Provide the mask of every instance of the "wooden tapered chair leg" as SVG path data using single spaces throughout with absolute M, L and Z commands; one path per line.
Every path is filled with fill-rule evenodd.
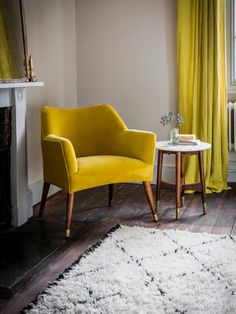
M 44 182 L 43 188 L 41 201 L 39 213 L 39 217 L 42 217 L 43 215 L 43 213 L 47 197 L 50 185 L 48 182 Z
M 110 207 L 112 202 L 114 189 L 114 184 L 110 184 L 108 185 L 109 193 L 109 197 L 108 206 Z
M 69 238 L 70 236 L 70 228 L 72 215 L 74 200 L 74 193 L 68 193 L 67 196 L 67 203 L 66 220 L 66 238 Z
M 146 182 L 143 182 L 144 187 L 148 200 L 151 210 L 153 215 L 154 221 L 158 221 L 158 214 L 156 205 L 153 194 L 152 188 L 150 182 L 144 181 Z

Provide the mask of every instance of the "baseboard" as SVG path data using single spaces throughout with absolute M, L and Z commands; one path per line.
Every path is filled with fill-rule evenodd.
M 36 182 L 29 185 L 29 188 L 32 192 L 33 205 L 34 205 L 40 202 L 41 200 L 43 184 L 43 180 L 40 180 Z M 175 176 L 175 166 L 173 165 L 163 165 L 163 177 L 166 181 L 170 182 L 174 182 Z M 51 185 L 50 186 L 48 197 L 54 194 L 60 190 L 58 187 Z M 158 165 L 154 165 L 153 184 L 156 184 L 157 166 Z
M 167 182 L 174 183 L 175 181 L 175 165 L 168 164 L 164 164 L 162 170 L 162 180 Z M 154 167 L 153 182 L 151 183 L 156 184 L 157 180 L 157 166 L 155 163 Z
M 169 182 L 175 182 L 175 165 L 163 165 L 163 180 Z M 228 173 L 228 177 L 227 181 L 230 182 L 236 182 L 236 160 L 230 160 L 229 163 Z M 153 184 L 156 184 L 157 166 L 156 164 L 154 167 L 154 175 Z
M 43 185 L 43 180 L 40 180 L 30 185 L 29 188 L 32 192 L 33 202 L 33 206 L 41 201 L 41 197 Z M 163 166 L 163 172 L 162 177 L 164 181 L 171 182 L 175 183 L 175 165 L 167 164 Z M 231 160 L 229 163 L 228 180 L 228 182 L 236 182 L 236 161 Z M 49 192 L 49 196 L 54 194 L 60 190 L 58 187 L 51 185 L 50 188 Z M 157 176 L 157 166 L 155 163 L 154 167 L 153 182 L 151 183 L 156 184 Z
M 43 185 L 43 180 L 40 180 L 36 182 L 30 185 L 29 184 L 29 188 L 32 192 L 33 204 L 34 205 L 40 202 L 41 200 Z M 58 187 L 51 185 L 49 191 L 48 196 L 50 196 L 54 194 L 60 190 Z
M 228 177 L 228 182 L 236 182 L 236 152 L 234 152 L 230 151 L 229 154 L 229 160 Z
M 229 162 L 228 177 L 228 182 L 236 182 L 236 161 L 231 161 Z

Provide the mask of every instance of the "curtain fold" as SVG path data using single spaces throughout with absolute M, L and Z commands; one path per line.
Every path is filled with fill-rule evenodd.
M 177 43 L 178 88 L 179 112 L 187 121 L 181 125 L 181 133 L 193 133 L 202 141 L 207 142 L 212 144 L 212 149 L 204 152 L 204 167 L 205 171 L 207 192 L 219 192 L 230 187 L 227 187 L 228 165 L 227 113 L 226 100 L 226 58 L 225 35 L 225 0 L 178 0 Z M 194 156 L 188 158 L 186 165 L 186 184 L 199 181 L 199 172 L 197 160 Z

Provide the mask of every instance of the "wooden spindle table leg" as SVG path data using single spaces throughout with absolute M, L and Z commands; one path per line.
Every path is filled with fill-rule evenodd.
M 160 191 L 161 183 L 162 173 L 163 157 L 163 153 L 160 149 L 158 152 L 158 161 L 157 176 L 156 193 L 156 197 L 157 207 L 159 206 L 160 202 Z
M 180 208 L 181 204 L 180 200 L 181 188 L 182 184 L 181 186 L 181 152 L 176 152 L 176 219 L 179 220 L 180 214 Z
M 204 215 L 207 214 L 206 198 L 205 181 L 204 171 L 203 156 L 203 151 L 199 151 L 198 154 L 199 167 L 200 173 L 200 179 L 202 190 L 202 197 L 203 209 L 203 213 Z
M 181 156 L 181 183 L 182 185 L 185 184 L 185 154 L 182 153 Z M 183 208 L 184 204 L 185 196 L 184 190 L 185 189 L 181 188 L 181 205 Z

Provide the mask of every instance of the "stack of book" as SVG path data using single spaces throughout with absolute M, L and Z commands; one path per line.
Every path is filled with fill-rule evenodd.
M 200 144 L 200 140 L 197 140 L 195 135 L 193 134 L 178 134 L 179 145 L 198 145 Z

